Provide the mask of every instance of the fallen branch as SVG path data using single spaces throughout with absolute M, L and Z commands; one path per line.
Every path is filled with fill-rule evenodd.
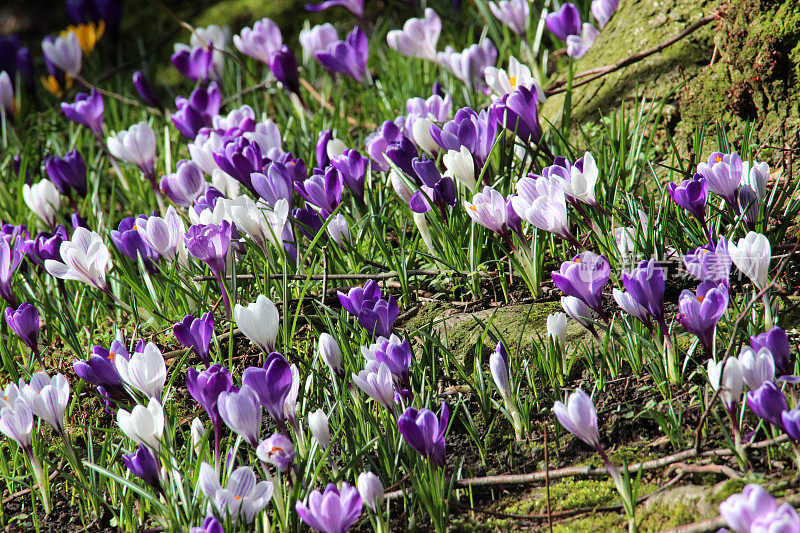
M 435 276 L 443 274 L 453 274 L 466 277 L 475 274 L 481 277 L 491 277 L 491 274 L 484 272 L 478 272 L 474 273 L 466 271 L 431 269 L 412 269 L 402 273 L 397 271 L 393 271 L 382 273 L 366 274 L 362 273 L 340 274 L 291 275 L 275 274 L 269 275 L 269 279 L 278 280 L 288 279 L 301 281 L 308 280 L 320 281 L 325 280 L 380 280 L 400 277 L 404 274 L 409 277 L 416 276 Z M 206 281 L 215 280 L 216 278 L 212 276 L 197 276 L 192 279 L 195 281 Z M 250 274 L 238 275 L 236 279 L 252 279 L 256 276 Z
M 576 83 L 572 82 L 572 88 L 583 85 L 637 62 L 657 53 L 690 35 L 697 30 L 718 18 L 717 14 L 711 14 L 692 24 L 676 36 L 649 49 L 632 55 L 614 64 L 608 65 L 587 70 L 575 75 L 573 79 L 585 78 Z M 567 84 L 567 80 L 561 80 L 553 84 L 549 89 L 545 90 L 545 95 L 550 96 L 561 93 L 566 91 L 565 85 Z

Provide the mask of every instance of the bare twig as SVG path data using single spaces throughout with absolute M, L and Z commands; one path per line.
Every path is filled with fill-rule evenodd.
M 634 54 L 614 64 L 608 65 L 587 70 L 580 73 L 574 76 L 573 79 L 586 78 L 576 82 L 571 83 L 573 88 L 583 85 L 637 62 L 657 53 L 692 34 L 697 30 L 718 18 L 717 14 L 711 14 L 692 24 L 676 36 L 649 49 Z M 545 95 L 550 96 L 567 91 L 565 87 L 567 80 L 562 80 L 553 84 L 549 89 L 545 90 Z
M 309 280 L 319 281 L 332 280 L 381 280 L 400 277 L 400 273 L 396 271 L 389 271 L 391 272 L 368 274 L 361 273 L 345 274 L 334 274 L 302 275 L 288 275 L 285 279 L 302 281 Z M 405 272 L 406 276 L 435 276 L 443 274 L 455 274 L 463 276 L 471 275 L 473 273 L 466 271 L 443 270 L 437 269 L 413 269 Z M 193 278 L 194 281 L 207 281 L 217 279 L 212 276 L 198 276 Z M 252 279 L 256 276 L 249 274 L 237 275 L 237 279 Z M 273 274 L 268 277 L 274 280 L 280 280 L 284 279 L 283 274 Z M 479 272 L 478 275 L 482 277 L 490 277 L 491 273 Z

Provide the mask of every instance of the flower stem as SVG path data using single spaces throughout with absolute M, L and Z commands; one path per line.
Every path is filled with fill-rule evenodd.
M 50 513 L 51 507 L 48 495 L 49 489 L 49 481 L 43 473 L 41 465 L 30 447 L 26 447 L 24 450 L 29 460 L 38 486 L 39 486 L 46 515 Z

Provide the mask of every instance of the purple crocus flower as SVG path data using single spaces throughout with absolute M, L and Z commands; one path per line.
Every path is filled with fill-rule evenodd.
M 178 163 L 176 172 L 162 176 L 160 183 L 160 187 L 167 197 L 180 206 L 185 207 L 192 205 L 193 201 L 205 193 L 209 186 L 201 169 L 194 161 L 188 160 L 181 160 Z
M 120 252 L 126 257 L 136 262 L 140 255 L 146 268 L 151 272 L 156 270 L 156 264 L 160 259 L 158 253 L 145 242 L 140 235 L 136 227 L 137 219 L 133 217 L 127 217 L 120 222 L 118 229 L 110 231 L 110 236 L 112 241 Z
M 261 150 L 258 144 L 254 142 L 250 142 L 246 137 L 241 136 L 226 141 L 224 145 L 218 150 L 214 151 L 213 157 L 220 169 L 231 176 L 251 190 L 253 190 L 250 174 L 257 172 L 261 172 L 263 168 L 263 159 Z
M 76 149 L 69 152 L 62 158 L 55 156 L 50 156 L 45 159 L 45 169 L 50 179 L 59 191 L 66 196 L 70 196 L 73 190 L 79 197 L 85 197 L 87 191 L 86 178 L 86 166 L 83 158 L 79 151 Z
M 601 29 L 606 25 L 618 8 L 619 0 L 593 0 L 591 4 L 591 11 Z
M 364 0 L 327 0 L 317 4 L 306 4 L 305 9 L 310 12 L 320 12 L 330 8 L 339 6 L 348 9 L 352 14 L 361 19 L 364 19 Z
M 528 27 L 529 17 L 529 4 L 528 0 L 503 0 L 498 2 L 489 2 L 489 7 L 493 15 L 515 33 L 520 36 L 524 36 Z
M 374 301 L 381 298 L 381 290 L 378 284 L 373 280 L 369 280 L 363 285 L 351 288 L 346 295 L 340 291 L 337 291 L 337 295 L 340 302 L 344 309 L 354 316 L 358 316 L 365 302 Z
M 723 284 L 717 284 L 711 281 L 704 281 L 698 287 L 695 294 L 685 288 L 679 297 L 678 305 L 679 311 L 675 318 L 683 325 L 686 330 L 698 336 L 708 354 L 713 352 L 713 343 L 717 324 L 727 308 L 729 297 L 728 288 Z
M 341 201 L 343 182 L 342 174 L 335 167 L 328 167 L 324 172 L 318 169 L 316 169 L 314 174 L 303 182 L 298 182 L 294 183 L 295 190 L 308 202 L 320 208 L 322 212 L 322 217 L 327 218 L 334 211 Z
M 792 373 L 790 356 L 791 356 L 790 346 L 787 335 L 783 329 L 777 326 L 773 326 L 769 331 L 758 335 L 750 337 L 751 345 L 754 351 L 758 352 L 761 348 L 767 348 L 772 355 L 777 375 L 787 375 Z
M 208 43 L 208 47 L 200 46 L 196 46 L 192 48 L 184 45 L 177 49 L 171 57 L 171 63 L 179 73 L 190 80 L 194 83 L 207 80 L 213 63 L 212 62 L 214 52 L 212 43 Z
M 226 311 L 227 318 L 231 319 L 231 310 L 229 298 L 223 279 L 226 269 L 226 259 L 231 240 L 232 230 L 230 223 L 223 220 L 221 224 L 212 224 L 204 225 L 198 224 L 191 226 L 184 237 L 185 244 L 188 252 L 208 265 L 219 285 Z
M 11 329 L 32 351 L 36 355 L 37 359 L 40 358 L 37 342 L 38 342 L 40 323 L 38 310 L 32 305 L 24 301 L 16 310 L 10 306 L 5 309 L 5 319 Z
M 207 87 L 201 86 L 193 90 L 189 98 L 177 97 L 175 101 L 177 111 L 170 116 L 174 124 L 181 134 L 188 138 L 193 140 L 202 127 L 211 127 L 213 123 L 213 117 L 218 114 L 221 103 L 221 95 L 216 83 L 212 82 Z
M 724 154 L 720 152 L 713 152 L 709 157 L 707 162 L 698 164 L 697 172 L 703 176 L 707 181 L 708 189 L 723 198 L 734 211 L 738 211 L 737 197 L 743 173 L 743 164 L 740 156 L 735 152 L 728 154 Z
M 766 381 L 756 390 L 747 392 L 747 402 L 753 412 L 762 419 L 770 423 L 778 428 L 783 429 L 782 413 L 788 410 L 788 405 L 783 392 L 771 381 Z
M 307 238 L 314 239 L 321 229 L 324 223 L 320 215 L 316 210 L 309 206 L 302 208 L 294 209 L 292 212 L 292 217 L 296 220 L 295 227 L 299 229 Z M 322 239 L 327 239 L 327 234 L 323 234 Z
M 140 479 L 157 491 L 161 491 L 160 474 L 160 467 L 157 460 L 145 445 L 139 444 L 137 451 L 135 453 L 122 455 L 122 461 L 132 474 Z
M 142 100 L 149 105 L 156 108 L 161 109 L 163 108 L 163 104 L 157 93 L 149 80 L 142 71 L 136 71 L 133 75 L 133 83 L 136 90 Z
M 27 257 L 35 262 L 42 267 L 47 259 L 62 261 L 60 250 L 61 243 L 69 240 L 69 236 L 63 225 L 59 225 L 52 233 L 48 232 L 41 232 L 33 239 L 26 242 L 25 253 Z
M 443 219 L 447 220 L 446 206 L 454 206 L 456 202 L 456 191 L 454 182 L 451 177 L 441 175 L 436 166 L 435 161 L 430 159 L 422 160 L 415 157 L 411 162 L 416 175 L 421 179 L 423 185 L 412 197 L 410 204 L 411 209 L 415 212 L 420 213 L 428 212 L 429 208 L 427 198 L 438 206 Z
M 77 93 L 74 104 L 61 103 L 61 109 L 64 114 L 69 120 L 89 128 L 93 135 L 98 138 L 102 137 L 104 106 L 101 94 L 93 88 L 89 94 L 83 93 Z
M 371 345 L 367 348 L 362 348 L 362 353 L 367 360 L 374 360 L 380 363 L 385 363 L 402 388 L 410 388 L 409 378 L 410 370 L 410 365 L 412 361 L 412 352 L 411 347 L 407 339 L 402 340 L 395 335 L 391 335 L 390 338 L 380 337 Z
M 73 362 L 73 368 L 78 377 L 97 387 L 103 387 L 107 389 L 116 389 L 121 387 L 121 379 L 115 365 L 115 359 L 119 356 L 129 360 L 129 353 L 123 342 L 115 338 L 108 349 L 97 345 L 93 346 L 92 353 L 88 360 L 76 359 Z
M 207 264 L 215 275 L 223 275 L 226 271 L 226 260 L 231 238 L 231 225 L 224 220 L 219 224 L 197 225 L 191 226 L 184 238 L 187 249 L 193 256 Z
M 365 141 L 365 147 L 368 154 L 373 161 L 373 170 L 386 172 L 390 169 L 387 159 L 385 155 L 388 148 L 391 144 L 398 142 L 404 137 L 401 127 L 391 121 L 384 121 L 377 131 L 369 135 Z
M 280 49 L 272 53 L 269 60 L 269 68 L 277 80 L 281 82 L 286 89 L 294 93 L 299 95 L 300 91 L 299 73 L 297 59 L 291 50 L 284 44 Z
M 16 307 L 17 303 L 11 287 L 11 282 L 13 277 L 22 258 L 20 247 L 17 243 L 11 245 L 9 237 L 0 238 L 0 296 L 10 305 Z
M 313 490 L 309 496 L 307 505 L 298 500 L 295 506 L 295 510 L 302 521 L 310 527 L 323 533 L 346 533 L 356 522 L 360 516 L 363 508 L 363 504 L 357 488 L 342 482 L 340 491 L 334 484 L 329 483 L 323 493 L 318 490 Z
M 553 271 L 551 275 L 556 287 L 567 295 L 579 298 L 600 315 L 604 316 L 602 308 L 602 291 L 610 277 L 610 264 L 606 258 L 592 252 L 585 252 L 575 256 L 572 260 L 563 262 L 558 272 Z
M 222 365 L 215 364 L 200 372 L 193 368 L 189 368 L 187 372 L 187 389 L 196 402 L 205 410 L 215 428 L 221 420 L 218 404 L 219 398 L 222 393 L 236 390 L 230 371 Z
M 637 268 L 630 272 L 622 272 L 622 282 L 629 295 L 660 325 L 662 334 L 667 334 L 667 327 L 664 317 L 664 293 L 665 287 L 664 272 L 655 259 L 642 261 Z
M 497 122 L 491 114 L 483 109 L 479 114 L 469 108 L 465 107 L 456 112 L 454 119 L 441 126 L 434 124 L 430 126 L 430 133 L 436 143 L 445 151 L 453 150 L 460 151 L 461 146 L 465 146 L 473 155 L 477 163 L 476 172 L 483 166 L 493 146 L 497 132 Z
M 257 456 L 263 461 L 275 465 L 279 471 L 284 472 L 290 467 L 296 455 L 295 448 L 291 440 L 281 433 L 275 433 L 259 444 L 257 450 Z
M 187 315 L 181 322 L 177 323 L 173 326 L 173 333 L 180 343 L 187 348 L 191 348 L 194 353 L 207 365 L 210 363 L 209 352 L 209 347 L 214 329 L 214 317 L 212 313 L 207 312 L 200 318 L 196 318 L 191 315 Z
M 275 420 L 282 426 L 284 418 L 284 404 L 292 385 L 292 375 L 290 366 L 282 354 L 273 351 L 266 357 L 263 367 L 249 367 L 243 372 L 242 383 L 252 388 L 258 396 L 260 403 Z
M 791 439 L 796 442 L 800 442 L 800 409 L 795 409 L 791 410 L 782 411 L 781 416 L 782 426 L 784 430 Z
M 323 169 L 330 165 L 330 159 L 327 152 L 327 145 L 333 138 L 333 132 L 329 127 L 319 132 L 315 148 L 315 153 L 317 168 Z
M 702 281 L 710 280 L 716 283 L 723 283 L 728 285 L 730 272 L 732 261 L 728 252 L 728 243 L 723 235 L 714 245 L 711 244 L 702 246 L 691 252 L 684 255 L 683 260 L 685 267 L 690 274 Z
M 447 428 L 449 420 L 449 410 L 446 403 L 442 403 L 439 418 L 430 410 L 425 408 L 418 410 L 409 406 L 398 419 L 398 427 L 405 441 L 418 453 L 432 460 L 440 466 L 444 465 L 446 446 L 444 434 Z
M 212 515 L 205 517 L 202 526 L 197 527 L 193 527 L 190 531 L 190 533 L 224 533 L 224 529 L 222 525 L 216 517 Z
M 383 299 L 364 301 L 362 307 L 357 316 L 360 324 L 376 337 L 388 337 L 391 333 L 395 322 L 399 314 L 399 307 L 396 299 L 390 295 L 387 301 Z
M 341 173 L 345 183 L 352 193 L 358 198 L 363 199 L 364 193 L 364 185 L 368 163 L 368 159 L 362 155 L 355 149 L 346 149 L 344 153 L 331 160 L 330 164 Z
M 314 55 L 321 64 L 332 73 L 339 72 L 350 76 L 360 83 L 367 74 L 367 64 L 369 53 L 368 41 L 366 35 L 360 27 L 356 26 L 347 36 L 345 40 L 332 43 L 326 50 L 315 52 Z
M 391 162 L 416 182 L 420 182 L 413 165 L 413 160 L 419 156 L 417 148 L 411 140 L 403 135 L 398 142 L 390 144 L 386 149 L 385 154 L 386 159 Z
M 261 407 L 257 393 L 249 386 L 245 384 L 237 391 L 233 390 L 220 393 L 217 404 L 220 416 L 225 423 L 253 447 L 257 448 L 262 416 Z
M 760 486 L 755 484 L 747 484 L 741 493 L 732 495 L 720 504 L 720 513 L 726 523 L 734 532 L 750 532 L 753 522 L 764 515 L 774 512 L 778 507 L 774 498 Z
M 520 86 L 516 91 L 506 94 L 492 106 L 491 113 L 495 121 L 511 132 L 515 132 L 518 137 L 525 142 L 538 142 L 541 137 L 541 129 L 538 117 L 538 98 L 536 92 Z
M 437 56 L 440 63 L 451 71 L 457 78 L 474 91 L 486 91 L 486 86 L 484 74 L 487 67 L 494 66 L 497 60 L 498 52 L 493 42 L 489 39 L 484 37 L 479 44 L 474 44 L 460 52 L 456 52 L 452 47 L 448 46 L 443 52 L 439 52 Z
M 482 192 L 475 193 L 472 202 L 465 201 L 464 204 L 467 213 L 472 221 L 486 228 L 502 237 L 509 246 L 513 246 L 510 240 L 510 224 L 509 217 L 512 213 L 516 214 L 511 206 L 510 202 L 501 194 L 490 186 L 485 186 Z M 517 216 L 517 220 L 521 223 L 521 219 Z
M 559 40 L 566 41 L 567 37 L 571 35 L 581 35 L 581 25 L 580 14 L 577 7 L 571 3 L 567 3 L 562 5 L 559 11 L 555 13 L 550 13 L 546 16 L 545 21 L 548 28 Z
M 602 447 L 599 434 L 596 409 L 590 396 L 581 389 L 576 389 L 568 398 L 566 404 L 556 400 L 553 409 L 557 418 L 563 427 L 568 431 L 578 437 L 602 454 Z
M 671 183 L 668 184 L 668 191 L 675 203 L 687 210 L 691 214 L 701 222 L 705 222 L 705 210 L 708 197 L 708 185 L 705 178 L 701 174 L 696 174 L 690 179 L 685 180 L 678 185 Z

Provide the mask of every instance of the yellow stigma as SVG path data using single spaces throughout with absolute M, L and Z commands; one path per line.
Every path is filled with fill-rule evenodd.
M 702 302 L 704 298 L 703 296 L 697 296 L 697 301 Z
M 240 496 L 235 496 L 235 500 L 239 501 L 239 499 L 240 501 L 242 497 Z
M 92 23 L 82 24 L 75 26 L 68 26 L 66 30 L 62 31 L 60 35 L 65 36 L 71 32 L 75 33 L 84 54 L 88 54 L 92 52 L 98 42 L 104 33 L 105 29 L 105 25 L 104 21 L 100 21 L 98 24 Z
M 472 203 L 469 207 L 470 210 L 477 211 L 477 209 L 475 205 L 473 204 Z
M 138 227 L 136 223 L 134 223 L 134 225 L 132 227 L 133 230 L 138 230 Z
M 115 352 L 111 351 L 113 352 L 109 352 L 109 354 L 108 359 L 113 362 L 115 361 Z
M 573 263 L 579 263 L 580 261 L 580 257 L 577 257 L 573 259 Z
M 509 82 L 512 88 L 515 88 L 517 83 L 517 76 L 511 76 L 513 77 L 509 77 Z
M 283 451 L 283 449 L 276 446 L 275 446 L 271 449 L 270 453 L 273 453 L 277 451 Z
M 715 160 L 716 162 L 720 162 L 722 161 L 722 157 L 718 156 L 716 156 Z

